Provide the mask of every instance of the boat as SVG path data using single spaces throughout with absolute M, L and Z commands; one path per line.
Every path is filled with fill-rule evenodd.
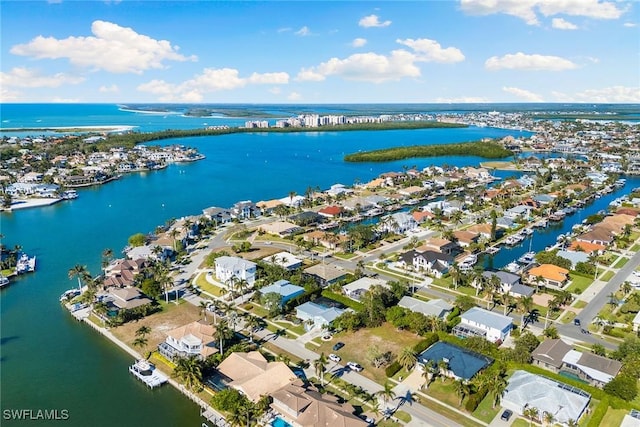
M 505 270 L 509 272 L 514 273 L 518 272 L 521 268 L 521 267 L 518 263 L 514 261 L 515 262 L 511 262 L 504 267 Z
M 526 235 L 531 235 L 533 234 L 533 230 L 530 228 L 525 228 L 521 230 L 521 233 L 524 233 Z
M 9 285 L 10 282 L 8 278 L 0 274 L 0 288 L 1 288 L 5 286 Z
M 564 211 L 558 210 L 550 215 L 549 218 L 550 220 L 555 221 L 560 221 L 565 218 L 566 214 Z
M 496 246 L 493 246 L 486 249 L 485 252 L 489 254 L 495 254 L 499 252 L 500 250 L 500 248 Z
M 66 302 L 71 300 L 77 296 L 81 294 L 81 290 L 74 288 L 66 291 L 60 296 L 60 302 Z
M 155 366 L 151 363 L 143 359 L 139 359 L 134 364 L 129 367 L 129 372 L 133 374 L 137 378 L 151 388 L 154 388 L 163 384 L 168 381 L 168 377 L 160 372 L 156 370 Z
M 521 234 L 518 233 L 511 236 L 509 236 L 504 240 L 505 244 L 512 246 L 517 244 L 523 241 L 525 237 Z
M 477 262 L 478 258 L 476 254 L 470 254 L 461 261 L 460 265 L 461 269 L 469 269 L 474 266 Z
M 548 226 L 548 220 L 544 219 L 540 221 L 534 224 L 533 223 L 533 227 L 538 228 L 544 228 Z
M 18 258 L 15 269 L 16 269 L 16 274 L 21 274 L 35 271 L 36 261 L 36 256 L 30 257 L 25 253 L 21 253 L 23 254 Z
M 78 196 L 77 191 L 72 189 L 71 189 L 63 192 L 61 196 L 63 198 L 61 199 L 67 200 L 76 199 Z
M 517 262 L 523 264 L 527 265 L 530 264 L 535 261 L 535 257 L 536 253 L 532 251 L 529 251 L 524 254 L 520 257 L 518 258 Z

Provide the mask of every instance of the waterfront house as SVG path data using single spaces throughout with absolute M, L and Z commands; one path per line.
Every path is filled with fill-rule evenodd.
M 587 263 L 589 259 L 589 255 L 585 252 L 581 251 L 563 250 L 560 250 L 557 252 L 557 256 L 567 259 L 571 262 L 571 270 L 575 270 L 577 264 L 581 262 L 583 263 Z
M 590 242 L 579 241 L 575 240 L 569 245 L 568 250 L 582 252 L 589 254 L 595 253 L 597 254 L 601 253 L 606 249 L 605 245 L 598 244 Z
M 273 214 L 278 206 L 282 206 L 283 204 L 284 203 L 280 200 L 276 199 L 275 200 L 261 201 L 257 202 L 256 205 L 261 211 L 262 216 L 263 215 L 269 215 Z
M 352 193 L 353 193 L 353 191 L 342 184 L 333 184 L 329 189 L 325 191 L 326 194 L 330 196 L 335 197 L 342 194 L 345 195 Z
M 264 287 L 259 290 L 260 294 L 265 295 L 271 293 L 277 293 L 280 297 L 280 306 L 283 306 L 286 302 L 304 294 L 305 291 L 304 288 L 293 284 L 287 280 L 282 279 L 277 281 L 270 285 Z M 272 307 L 265 307 L 269 309 Z
M 193 356 L 201 360 L 205 359 L 209 356 L 218 352 L 217 342 L 214 336 L 215 332 L 215 327 L 198 321 L 194 321 L 186 325 L 181 326 L 168 332 L 165 341 L 158 346 L 158 352 L 170 360 L 174 361 L 178 358 L 186 358 Z
M 288 252 L 284 251 L 265 257 L 262 261 L 272 264 L 277 265 L 284 268 L 289 271 L 292 271 L 302 266 L 302 260 L 299 258 Z
M 296 316 L 304 322 L 305 322 L 305 327 L 309 330 L 316 328 L 321 328 L 326 325 L 328 325 L 346 311 L 335 307 L 329 307 L 309 301 L 296 307 Z
M 429 250 L 436 251 L 445 254 L 452 255 L 460 249 L 457 243 L 443 238 L 429 238 L 416 250 L 422 252 Z
M 256 351 L 252 351 L 247 353 L 233 352 L 223 361 L 217 367 L 218 372 L 224 376 L 229 386 L 241 392 L 250 400 L 255 403 L 263 396 L 270 395 L 276 391 L 297 380 L 296 376 L 290 368 L 282 361 L 272 362 L 268 362 L 260 352 Z
M 210 207 L 203 210 L 203 213 L 206 218 L 214 222 L 218 225 L 227 223 L 231 222 L 233 218 L 232 219 L 231 211 L 227 209 L 216 207 Z
M 343 210 L 341 206 L 331 205 L 333 206 L 328 206 L 319 210 L 318 213 L 320 215 L 327 218 L 334 218 L 338 217 L 342 215 Z
M 622 368 L 622 364 L 618 361 L 601 356 L 588 352 L 582 352 L 574 350 L 572 346 L 559 339 L 547 339 L 538 346 L 532 353 L 533 364 L 537 365 L 556 373 L 565 372 L 576 376 L 593 386 L 601 388 L 618 374 Z
M 257 217 L 261 215 L 261 211 L 254 203 L 249 200 L 245 201 L 240 201 L 235 203 L 231 209 L 231 214 L 232 218 L 236 218 L 241 220 L 253 218 Z
M 523 205 L 519 205 L 505 211 L 504 216 L 512 220 L 525 219 L 527 220 L 531 218 L 531 214 L 533 210 L 533 208 L 529 206 Z
M 109 305 L 113 306 L 117 311 L 122 310 L 129 310 L 149 304 L 154 302 L 135 287 L 128 287 L 126 288 L 110 288 L 107 292 L 105 300 Z
M 444 361 L 444 366 L 440 368 L 444 370 L 443 375 L 456 380 L 460 380 L 469 381 L 479 372 L 488 366 L 493 363 L 493 359 L 472 351 L 447 342 L 440 341 L 432 345 L 426 350 L 418 356 L 418 366 L 423 370 L 426 363 L 433 362 L 437 367 L 440 362 Z
M 521 279 L 518 275 L 505 271 L 500 270 L 498 271 L 484 271 L 482 275 L 485 281 L 489 283 L 496 277 L 500 284 L 500 291 L 503 293 L 509 293 L 514 286 L 520 283 Z M 472 284 L 473 287 L 477 287 L 475 280 Z
M 377 286 L 388 287 L 386 280 L 368 277 L 362 277 L 342 287 L 343 293 L 350 298 L 359 301 L 362 296 L 365 292 L 369 291 L 372 287 Z
M 405 308 L 413 312 L 421 313 L 426 316 L 434 316 L 441 319 L 445 319 L 449 313 L 453 310 L 453 306 L 441 299 L 436 299 L 425 301 L 409 296 L 403 296 L 398 303 L 398 306 Z
M 547 287 L 561 290 L 565 288 L 569 281 L 569 270 L 550 264 L 543 264 L 530 269 L 527 273 L 529 283 L 536 284 L 541 284 Z M 539 283 L 539 278 L 543 279 L 541 283 Z
M 339 281 L 346 277 L 347 273 L 343 270 L 339 269 L 331 264 L 323 264 L 321 263 L 307 268 L 303 270 L 305 274 L 309 275 L 314 278 L 317 282 L 323 286 L 326 286 Z
M 460 316 L 461 321 L 453 330 L 453 334 L 460 337 L 479 336 L 484 338 L 491 342 L 503 343 L 510 334 L 513 322 L 511 318 L 500 314 L 477 307 L 473 307 Z
M 413 269 L 417 271 L 424 271 L 433 276 L 440 278 L 449 271 L 449 270 L 455 259 L 450 255 L 439 252 L 428 250 L 422 252 L 415 250 L 411 250 L 400 255 L 398 262 L 399 265 L 406 269 Z
M 477 243 L 481 234 L 467 230 L 461 230 L 459 231 L 455 231 L 453 234 L 458 245 L 462 247 L 467 247 L 471 244 Z
M 425 211 L 413 211 L 411 214 L 414 219 L 418 224 L 422 224 L 423 223 L 427 220 L 431 218 L 434 218 L 434 216 L 431 212 Z
M 504 408 L 509 409 L 521 416 L 528 407 L 536 408 L 538 412 L 537 421 L 542 422 L 544 413 L 554 414 L 554 422 L 566 426 L 570 420 L 578 421 L 586 410 L 591 399 L 591 395 L 578 388 L 518 369 L 510 378 L 501 403 Z
M 489 224 L 474 224 L 466 230 L 477 234 L 487 240 L 491 238 L 491 225 Z
M 117 260 L 110 264 L 105 270 L 105 276 L 102 285 L 105 289 L 109 287 L 124 287 L 133 285 L 136 275 L 142 272 L 147 263 L 146 259 L 139 258 L 134 260 L 123 259 Z
M 367 427 L 369 423 L 352 414 L 355 409 L 349 403 L 339 403 L 337 397 L 329 394 L 322 394 L 312 387 L 304 387 L 300 381 L 285 386 L 271 394 L 273 401 L 271 408 L 278 412 L 289 425 L 299 427 L 323 427 L 327 426 L 348 427 Z
M 273 222 L 267 223 L 260 226 L 259 229 L 263 232 L 274 235 L 280 237 L 284 237 L 289 236 L 302 231 L 302 228 L 292 223 L 281 221 L 275 221 Z
M 257 266 L 255 263 L 241 258 L 228 256 L 222 256 L 215 259 L 215 269 L 217 278 L 222 284 L 227 285 L 232 280 L 246 280 L 249 285 L 253 285 L 255 282 L 255 278 Z

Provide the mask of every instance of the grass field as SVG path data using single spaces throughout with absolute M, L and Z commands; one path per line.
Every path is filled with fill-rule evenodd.
M 623 257 L 619 259 L 614 266 L 614 268 L 622 268 L 629 260 L 629 258 Z
M 569 292 L 578 294 L 582 292 L 593 282 L 593 278 L 587 277 L 580 275 L 574 274 L 570 274 L 571 281 L 571 285 L 567 289 Z
M 627 410 L 623 409 L 619 409 L 617 410 L 610 407 L 601 422 L 600 427 L 619 427 L 624 417 L 628 412 Z
M 607 282 L 612 279 L 615 274 L 613 271 L 607 271 L 605 274 L 600 277 L 600 280 Z
M 502 408 L 498 405 L 493 409 L 493 396 L 487 395 L 478 406 L 472 415 L 476 418 L 487 423 L 491 423 L 491 422 Z
M 210 283 L 206 279 L 206 273 L 200 273 L 196 278 L 196 284 L 201 290 L 209 293 L 217 297 L 219 297 L 225 294 L 225 291 L 221 288 Z

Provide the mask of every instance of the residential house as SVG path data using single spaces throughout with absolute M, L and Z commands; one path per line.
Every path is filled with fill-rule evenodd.
M 146 265 L 146 260 L 142 258 L 134 260 L 117 260 L 105 268 L 105 277 L 102 285 L 104 288 L 113 287 L 123 287 L 132 286 L 136 275 L 142 272 L 142 271 Z
M 227 358 L 218 365 L 217 370 L 221 374 L 228 380 L 229 386 L 241 392 L 250 400 L 255 403 L 259 401 L 262 396 L 271 395 L 278 390 L 297 380 L 296 376 L 290 368 L 283 362 L 268 362 L 260 352 L 256 351 L 246 353 L 236 352 L 231 353 Z
M 430 238 L 425 241 L 417 250 L 423 252 L 429 250 L 440 252 L 445 254 L 452 255 L 457 252 L 458 252 L 459 248 L 458 244 L 449 240 L 441 238 Z
M 431 218 L 434 218 L 434 216 L 431 212 L 425 211 L 414 211 L 410 213 L 414 219 L 418 224 L 422 224 L 423 223 L 427 220 Z
M 377 286 L 388 287 L 386 281 L 381 279 L 374 278 L 368 277 L 362 277 L 350 283 L 343 286 L 342 288 L 345 295 L 354 300 L 359 301 L 362 296 L 366 292 L 370 290 L 373 286 Z
M 282 279 L 277 281 L 270 285 L 264 287 L 260 289 L 260 294 L 265 295 L 271 293 L 275 293 L 280 295 L 280 306 L 284 305 L 286 302 L 304 294 L 305 291 L 303 287 L 298 286 L 291 283 L 288 280 Z
M 273 235 L 280 237 L 286 237 L 297 233 L 303 230 L 302 228 L 292 223 L 281 221 L 276 221 L 260 225 L 259 229 L 264 232 Z
M 235 203 L 231 209 L 231 214 L 232 218 L 237 218 L 241 220 L 257 217 L 261 215 L 261 211 L 254 203 L 249 200 L 245 201 L 240 201 Z
M 479 372 L 488 366 L 493 363 L 493 359 L 488 357 L 464 348 L 447 342 L 439 341 L 429 347 L 428 349 L 418 356 L 418 365 L 422 370 L 427 363 L 432 362 L 437 365 L 443 361 L 445 362 L 443 375 L 458 380 L 469 381 Z
M 343 210 L 341 206 L 331 205 L 333 206 L 328 206 L 319 210 L 318 214 L 324 217 L 333 219 L 342 215 Z
M 479 233 L 474 232 L 467 230 L 461 230 L 453 233 L 456 240 L 459 246 L 463 247 L 467 247 L 472 244 L 477 243 L 480 235 Z
M 541 343 L 532 353 L 533 363 L 557 373 L 560 372 L 565 372 L 573 374 L 593 386 L 601 388 L 618 374 L 622 366 L 621 362 L 588 352 L 582 352 L 574 350 L 574 348 L 560 339 L 548 339 Z
M 324 286 L 337 282 L 341 280 L 346 277 L 347 273 L 343 270 L 339 269 L 331 264 L 324 264 L 322 263 L 306 268 L 303 272 L 311 276 L 319 283 Z
M 165 341 L 158 346 L 159 353 L 173 361 L 178 358 L 182 358 L 194 356 L 200 360 L 204 360 L 209 356 L 218 352 L 215 336 L 215 327 L 198 321 L 193 322 L 174 329 L 168 332 Z
M 559 250 L 556 255 L 571 261 L 571 270 L 575 270 L 577 264 L 581 262 L 583 263 L 587 263 L 589 259 L 589 255 L 585 252 L 580 251 L 564 250 Z
M 107 292 L 107 298 L 105 298 L 105 302 L 117 310 L 129 310 L 143 306 L 154 302 L 135 287 L 128 287 L 126 288 L 110 288 Z
M 429 250 L 421 252 L 416 250 L 411 250 L 402 254 L 401 253 L 398 263 L 399 265 L 405 268 L 411 268 L 417 271 L 424 271 L 438 278 L 440 278 L 449 271 L 449 269 L 455 260 L 451 255 Z
M 580 241 L 574 241 L 569 245 L 568 250 L 575 251 L 583 252 L 590 255 L 590 254 L 595 253 L 597 254 L 600 253 L 606 249 L 605 245 L 595 243 Z
M 534 284 L 541 284 L 547 287 L 561 290 L 565 288 L 569 281 L 569 270 L 550 264 L 542 264 L 527 271 L 528 278 L 528 282 Z M 543 282 L 539 283 L 539 278 L 541 278 Z
M 484 271 L 482 274 L 483 278 L 489 283 L 494 280 L 497 280 L 492 278 L 496 277 L 500 284 L 500 291 L 503 293 L 510 292 L 513 287 L 521 282 L 521 278 L 517 275 L 506 271 L 498 270 L 500 271 Z M 472 285 L 476 287 L 475 281 Z
M 289 252 L 283 251 L 266 257 L 262 260 L 271 264 L 277 265 L 284 268 L 289 271 L 292 271 L 302 266 L 302 260 Z
M 527 220 L 531 218 L 531 214 L 534 209 L 529 206 L 523 205 L 519 205 L 509 209 L 505 211 L 504 216 L 512 220 L 525 219 Z
M 218 225 L 219 225 L 231 222 L 233 218 L 230 210 L 222 208 L 216 207 L 211 207 L 203 210 L 204 216 L 210 220 L 214 221 Z
M 398 306 L 405 308 L 413 312 L 421 313 L 426 316 L 434 316 L 444 320 L 453 309 L 453 306 L 441 299 L 436 299 L 425 301 L 409 296 L 403 296 L 398 303 Z
M 404 212 L 398 212 L 387 216 L 383 217 L 380 222 L 380 227 L 382 231 L 386 231 L 395 233 L 400 234 L 416 229 L 418 225 L 416 221 L 411 214 Z
M 227 285 L 232 280 L 245 280 L 250 285 L 254 285 L 257 266 L 255 263 L 241 258 L 228 256 L 222 256 L 215 259 L 215 270 L 217 278 L 223 285 Z
M 326 325 L 328 325 L 339 316 L 345 312 L 345 310 L 334 307 L 327 307 L 310 301 L 296 307 L 296 316 L 304 322 L 305 322 L 305 327 L 309 330 L 316 328 L 321 328 Z
M 292 383 L 270 394 L 273 400 L 271 407 L 280 414 L 289 425 L 296 427 L 365 427 L 369 424 L 353 414 L 354 409 L 349 403 L 339 403 L 337 397 L 327 394 L 322 394 L 312 387 L 306 388 L 299 383 Z
M 269 215 L 273 214 L 276 210 L 277 207 L 285 204 L 280 200 L 276 199 L 272 200 L 264 201 L 260 201 L 256 203 L 256 207 L 260 209 L 262 215 Z
M 480 336 L 491 342 L 503 343 L 508 336 L 509 338 L 513 323 L 512 318 L 477 307 L 473 307 L 461 315 L 461 322 L 453 329 L 453 333 L 458 336 L 466 337 L 471 336 Z
M 476 224 L 466 229 L 471 232 L 476 233 L 482 237 L 487 240 L 491 238 L 491 225 L 489 224 Z

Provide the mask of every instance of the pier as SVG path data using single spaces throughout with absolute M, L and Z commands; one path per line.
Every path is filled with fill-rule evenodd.
M 141 359 L 129 367 L 129 372 L 133 374 L 137 378 L 150 388 L 154 388 L 160 386 L 168 381 L 168 377 L 156 370 L 154 365 L 143 359 Z

